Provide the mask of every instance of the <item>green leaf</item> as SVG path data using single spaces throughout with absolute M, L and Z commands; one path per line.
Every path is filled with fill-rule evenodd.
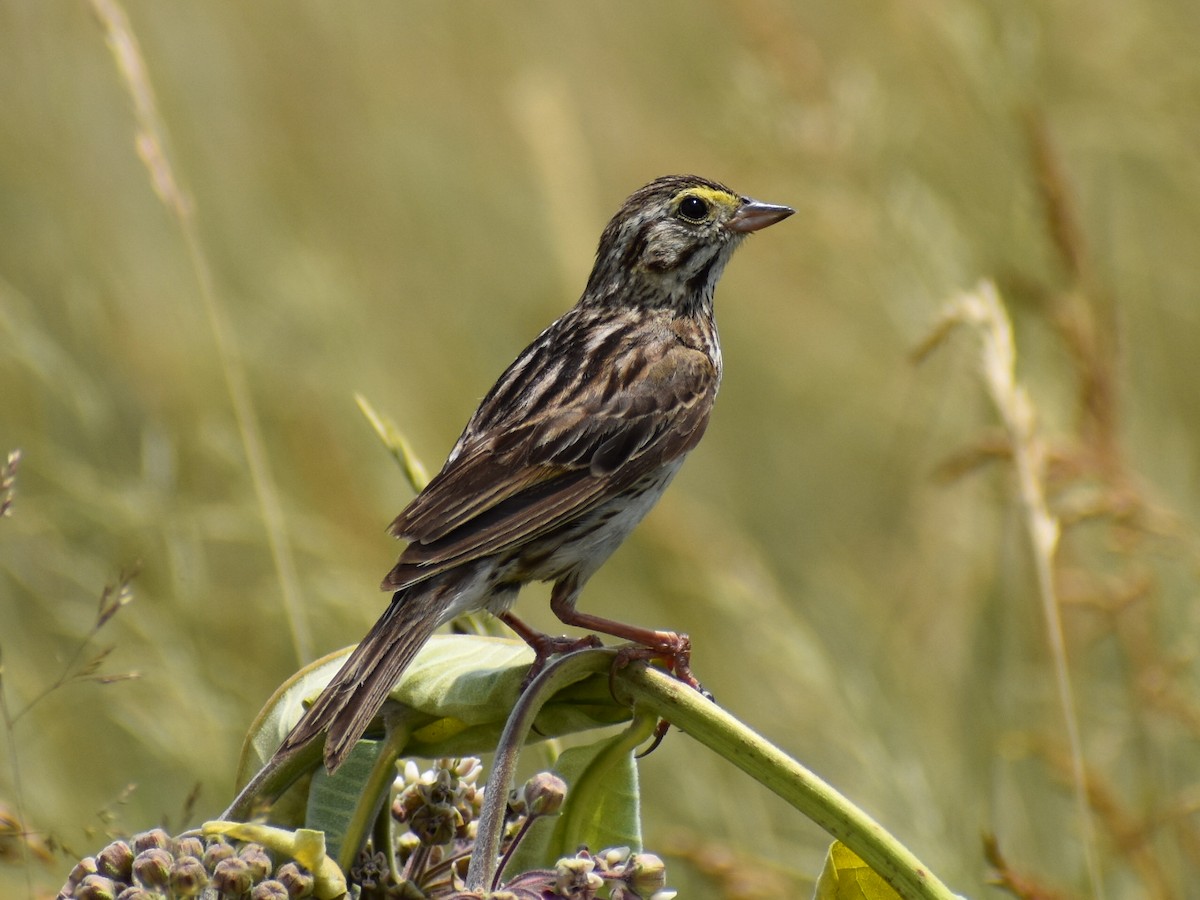
M 265 765 L 304 711 L 304 703 L 315 697 L 340 668 L 349 652 L 349 648 L 314 661 L 296 673 L 276 689 L 252 723 L 243 744 L 234 783 L 240 789 Z M 308 783 L 308 778 L 302 778 L 273 804 L 271 815 L 273 821 L 295 827 L 304 823 Z M 319 752 L 310 753 L 309 765 L 315 766 L 319 759 Z
M 414 735 L 404 752 L 427 757 L 475 754 L 492 750 L 533 660 L 532 651 L 520 640 L 472 635 L 434 635 L 416 657 L 388 698 L 411 710 Z M 305 667 L 285 682 L 273 695 L 256 718 L 247 737 L 238 770 L 238 784 L 243 784 L 267 761 L 310 703 L 333 677 L 353 648 L 345 648 Z M 546 738 L 618 723 L 629 718 L 629 711 L 612 699 L 605 677 L 596 676 L 559 693 L 548 702 L 536 722 L 536 730 Z
M 236 782 L 239 786 L 246 783 L 271 757 L 280 743 L 304 712 L 305 704 L 317 695 L 339 670 L 352 648 L 345 648 L 314 661 L 295 673 L 277 688 L 253 721 L 243 745 L 236 775 Z
M 532 651 L 522 641 L 473 635 L 435 636 L 417 657 L 390 698 L 430 718 L 427 725 L 414 724 L 414 732 L 404 753 L 427 757 L 486 753 L 494 749 L 533 661 Z M 534 730 L 544 739 L 623 722 L 630 711 L 613 700 L 605 676 L 595 676 L 559 692 L 545 704 L 535 721 Z
M 642 848 L 638 775 L 634 754 L 638 741 L 631 745 L 627 731 L 607 740 L 566 750 L 556 762 L 555 769 L 568 785 L 568 793 L 556 825 L 552 862 L 584 845 L 594 850 L 625 845 L 636 851 Z
M 824 866 L 815 886 L 814 900 L 901 900 L 901 895 L 851 850 L 838 840 L 830 846 Z
M 370 778 L 380 747 L 380 742 L 360 741 L 353 749 L 337 772 L 330 776 L 321 766 L 314 773 L 309 791 L 305 819 L 305 827 L 323 832 L 326 836 L 329 855 L 336 859 L 340 856 L 342 841 L 352 817 L 362 799 L 362 787 Z
M 569 749 L 560 755 L 553 768 L 568 785 L 565 802 L 558 816 L 535 822 L 508 866 L 508 871 L 517 872 L 552 866 L 559 858 L 572 854 L 583 844 L 595 851 L 623 845 L 637 851 L 642 845 L 638 775 L 634 752 L 652 730 L 656 720 L 651 718 L 637 718 L 631 727 L 612 737 L 584 746 Z
M 389 696 L 407 725 L 408 739 L 396 751 L 403 755 L 429 758 L 484 754 L 494 749 L 533 660 L 533 653 L 522 641 L 473 635 L 436 635 L 424 646 Z M 243 785 L 266 764 L 307 706 L 332 679 L 352 649 L 347 648 L 308 665 L 280 687 L 255 719 L 244 745 L 238 771 L 238 785 Z M 536 733 L 544 739 L 618 723 L 629 718 L 629 710 L 612 699 L 606 675 L 593 675 L 558 692 L 542 708 L 535 722 Z M 302 780 L 293 785 L 272 808 L 272 821 L 295 826 L 305 822 L 309 784 Z M 293 764 L 302 770 L 318 767 L 320 748 L 314 747 Z

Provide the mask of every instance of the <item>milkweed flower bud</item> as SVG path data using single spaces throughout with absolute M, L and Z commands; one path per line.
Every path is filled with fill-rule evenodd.
M 566 783 L 557 775 L 546 772 L 534 776 L 527 781 L 522 790 L 522 798 L 528 814 L 532 816 L 555 815 L 560 810 L 567 792 Z

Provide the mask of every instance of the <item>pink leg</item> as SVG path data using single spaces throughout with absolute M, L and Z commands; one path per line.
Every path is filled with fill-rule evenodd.
M 522 684 L 522 691 L 537 676 L 551 657 L 581 649 L 600 647 L 603 643 L 594 635 L 589 635 L 579 638 L 571 638 L 564 636 L 555 637 L 536 630 L 510 612 L 505 612 L 498 617 L 535 651 L 535 660 Z
M 698 690 L 703 690 L 690 669 L 691 639 L 685 634 L 647 629 L 576 611 L 574 603 L 580 589 L 572 579 L 566 579 L 555 584 L 552 592 L 551 607 L 556 616 L 566 624 L 628 640 L 637 645 L 622 649 L 616 664 L 618 668 L 636 659 L 662 658 L 667 662 L 671 671 L 683 682 Z

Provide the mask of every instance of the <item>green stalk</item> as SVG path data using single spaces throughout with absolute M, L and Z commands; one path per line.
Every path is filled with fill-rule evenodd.
M 504 826 L 504 815 L 521 748 L 543 704 L 558 691 L 592 674 L 601 673 L 611 669 L 616 654 L 610 649 L 588 649 L 567 654 L 552 660 L 522 693 L 507 720 L 499 742 L 484 797 L 484 803 L 477 825 L 476 841 L 465 882 L 466 891 L 491 891 L 498 864 Z
M 957 900 L 957 896 L 908 850 L 863 811 L 807 769 L 693 689 L 660 670 L 640 663 L 622 668 L 614 677 L 616 685 L 628 692 L 636 707 L 664 718 L 768 788 L 852 850 L 903 897 L 918 900 Z

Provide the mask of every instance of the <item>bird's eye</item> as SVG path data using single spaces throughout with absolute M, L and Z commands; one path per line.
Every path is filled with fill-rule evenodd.
M 680 203 L 678 209 L 679 215 L 684 219 L 695 222 L 703 221 L 707 217 L 709 210 L 708 204 L 702 199 L 693 195 L 684 198 Z

